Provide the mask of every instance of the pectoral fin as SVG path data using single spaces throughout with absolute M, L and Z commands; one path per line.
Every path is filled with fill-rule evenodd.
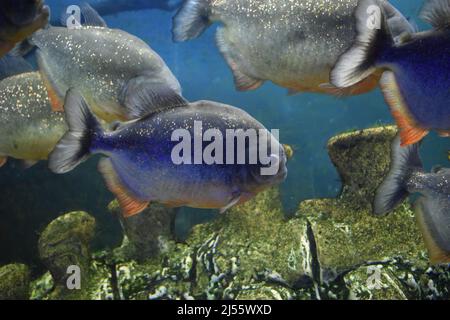
M 104 158 L 100 160 L 98 165 L 98 169 L 103 176 L 106 184 L 109 190 L 116 196 L 120 206 L 122 210 L 123 217 L 127 218 L 133 216 L 142 212 L 149 205 L 149 201 L 144 201 L 137 199 L 130 194 L 122 184 L 114 169 L 112 164 L 109 159 Z
M 220 214 L 225 213 L 226 211 L 234 206 L 240 202 L 241 198 L 240 194 L 239 196 L 233 197 L 229 203 L 224 207 L 219 210 Z
M 381 82 L 381 87 L 385 96 L 385 98 L 390 107 L 393 116 L 400 130 L 401 144 L 402 147 L 416 143 L 423 139 L 430 131 L 418 125 L 412 117 L 404 100 L 399 89 L 395 76 L 392 72 L 385 72 L 382 77 Z

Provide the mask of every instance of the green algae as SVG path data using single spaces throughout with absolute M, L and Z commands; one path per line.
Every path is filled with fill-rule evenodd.
M 29 269 L 26 265 L 22 264 L 10 264 L 4 266 L 0 268 L 0 300 L 28 300 L 30 293 L 30 273 Z
M 372 216 L 372 202 L 376 189 L 389 169 L 390 159 L 390 145 L 396 134 L 396 127 L 380 127 L 341 135 L 331 139 L 328 145 L 329 154 L 340 175 L 343 182 L 342 194 L 336 199 L 320 199 L 304 201 L 299 206 L 297 216 L 303 217 L 310 221 L 316 242 L 318 258 L 322 271 L 323 280 L 328 281 L 342 272 L 368 262 L 383 261 L 399 256 L 412 261 L 418 265 L 423 266 L 427 264 L 427 259 L 421 234 L 416 224 L 415 218 L 409 203 L 405 202 L 396 210 L 388 216 L 380 218 Z
M 50 272 L 55 283 L 55 288 L 53 292 L 54 297 L 74 295 L 76 299 L 80 293 L 80 290 L 67 290 L 68 270 L 69 266 L 76 266 L 80 268 L 81 282 L 82 287 L 85 287 L 89 281 L 90 267 L 90 254 L 89 249 L 90 243 L 94 235 L 95 225 L 95 219 L 85 212 L 71 212 L 57 218 L 48 225 L 40 236 L 38 245 L 40 258 Z

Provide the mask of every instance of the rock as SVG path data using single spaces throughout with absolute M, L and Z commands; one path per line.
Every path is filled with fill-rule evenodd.
M 368 266 L 361 267 L 351 272 L 345 276 L 345 282 L 349 290 L 349 299 L 356 300 L 406 300 L 408 296 L 407 290 L 403 284 L 398 279 L 393 272 L 383 265 L 374 265 Z
M 108 209 L 111 213 L 119 219 L 125 235 L 121 247 L 115 250 L 116 256 L 125 261 L 131 259 L 135 259 L 139 261 L 143 261 L 149 258 L 156 256 L 165 250 L 168 242 L 173 238 L 173 228 L 175 216 L 175 209 L 167 208 L 158 204 L 152 204 L 140 214 L 124 219 L 116 199 L 109 204 Z
M 428 300 L 445 299 L 450 299 L 450 266 L 430 267 L 425 269 L 418 267 L 411 263 L 400 258 L 397 258 L 387 263 L 364 266 L 350 272 L 344 276 L 345 285 L 349 288 L 348 299 L 369 300 L 403 300 L 408 299 L 415 300 L 424 299 Z
M 382 127 L 343 134 L 333 138 L 329 141 L 328 148 L 330 156 L 340 175 L 343 183 L 342 194 L 336 199 L 320 199 L 304 201 L 299 206 L 297 216 L 306 218 L 311 224 L 317 250 L 318 262 L 321 268 L 321 279 L 326 282 L 334 280 L 340 273 L 370 262 L 383 261 L 396 257 L 402 257 L 421 266 L 427 266 L 426 253 L 421 234 L 416 224 L 414 214 L 406 201 L 397 210 L 386 217 L 378 218 L 371 215 L 371 206 L 375 191 L 389 170 L 390 160 L 390 144 L 397 132 L 395 127 Z
M 26 265 L 22 264 L 10 264 L 4 266 L 0 268 L 0 300 L 25 300 L 29 299 L 30 291 L 30 273 L 29 269 Z
M 31 283 L 31 295 L 30 300 L 42 300 L 50 296 L 52 292 L 55 287 L 54 281 L 50 272 L 46 272 L 46 273 Z
M 278 189 L 272 189 L 258 195 L 254 200 L 232 209 L 212 222 L 195 227 L 186 243 L 169 242 L 166 253 L 142 263 L 132 262 L 118 262 L 115 267 L 116 281 L 117 288 L 106 286 L 97 286 L 92 293 L 97 297 L 105 296 L 109 292 L 118 291 L 121 299 L 155 299 L 159 298 L 182 299 L 232 299 L 252 296 L 279 298 L 284 298 L 314 295 L 310 248 L 308 233 L 308 225 L 306 220 L 298 218 L 287 221 L 284 217 L 279 196 Z M 109 283 L 103 280 L 102 284 Z
M 84 212 L 72 212 L 61 216 L 50 223 L 44 230 L 39 239 L 39 254 L 41 259 L 50 272 L 56 285 L 62 290 L 67 289 L 68 266 L 79 266 L 81 273 L 81 287 L 87 287 L 89 278 L 90 258 L 89 244 L 94 235 L 95 225 L 95 218 Z

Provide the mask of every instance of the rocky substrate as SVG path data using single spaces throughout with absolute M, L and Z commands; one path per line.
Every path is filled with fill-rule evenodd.
M 95 236 L 95 220 L 85 212 L 72 212 L 58 218 L 45 229 L 39 241 L 39 254 L 49 271 L 31 283 L 26 265 L 11 265 L 0 268 L 0 298 L 21 299 L 27 298 L 36 299 L 450 299 L 450 266 L 431 267 L 428 262 L 427 254 L 410 205 L 406 202 L 390 215 L 381 219 L 370 216 L 373 194 L 390 166 L 390 144 L 397 131 L 394 127 L 382 127 L 339 135 L 330 140 L 328 147 L 329 154 L 343 181 L 342 195 L 335 199 L 314 199 L 300 203 L 296 216 L 286 220 L 277 188 L 260 194 L 253 200 L 226 213 L 209 223 L 196 226 L 184 243 L 176 243 L 171 236 L 175 213 L 170 209 L 153 205 L 137 217 L 121 221 L 125 235 L 122 246 L 113 250 L 90 253 L 89 243 Z M 68 276 L 66 270 L 69 265 L 79 265 L 81 270 L 81 290 L 68 290 L 66 284 Z M 112 202 L 109 207 L 111 215 L 118 216 L 117 202 Z

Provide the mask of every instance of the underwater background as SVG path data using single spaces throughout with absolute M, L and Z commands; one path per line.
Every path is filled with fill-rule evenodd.
M 287 90 L 268 83 L 258 90 L 244 93 L 235 90 L 231 72 L 215 45 L 215 24 L 199 39 L 183 43 L 173 43 L 171 32 L 173 11 L 149 9 L 137 11 L 122 12 L 104 17 L 109 27 L 122 29 L 145 40 L 164 60 L 181 83 L 183 94 L 188 100 L 213 100 L 242 108 L 270 129 L 280 129 L 281 142 L 293 146 L 295 155 L 288 165 L 288 177 L 281 187 L 281 195 L 286 214 L 293 214 L 302 200 L 317 198 L 334 198 L 340 193 L 341 185 L 337 172 L 330 160 L 326 148 L 327 141 L 335 135 L 346 131 L 393 123 L 391 115 L 379 89 L 364 95 L 346 98 L 338 98 L 316 94 L 287 95 Z M 107 211 L 107 206 L 114 197 L 105 187 L 102 179 L 96 168 L 98 158 L 93 158 L 66 175 L 56 175 L 47 170 L 47 162 L 42 162 L 27 170 L 13 160 L 0 169 L 0 265 L 15 262 L 22 262 L 31 266 L 34 273 L 38 274 L 44 269 L 38 260 L 37 242 L 39 235 L 48 223 L 60 215 L 75 210 L 87 211 L 96 218 L 98 235 L 93 245 L 94 249 L 112 248 L 120 244 L 122 237 L 119 221 Z M 448 140 L 430 134 L 424 141 L 421 153 L 427 168 L 440 164 L 447 165 Z M 175 223 L 178 239 L 184 239 L 193 225 L 213 219 L 217 213 L 213 211 L 194 209 L 180 209 Z M 421 0 L 391 0 L 393 4 L 409 18 L 424 28 L 417 16 L 422 4 Z M 75 0 L 70 1 L 46 0 L 47 4 L 52 8 L 52 16 L 58 16 L 63 6 L 80 3 Z

